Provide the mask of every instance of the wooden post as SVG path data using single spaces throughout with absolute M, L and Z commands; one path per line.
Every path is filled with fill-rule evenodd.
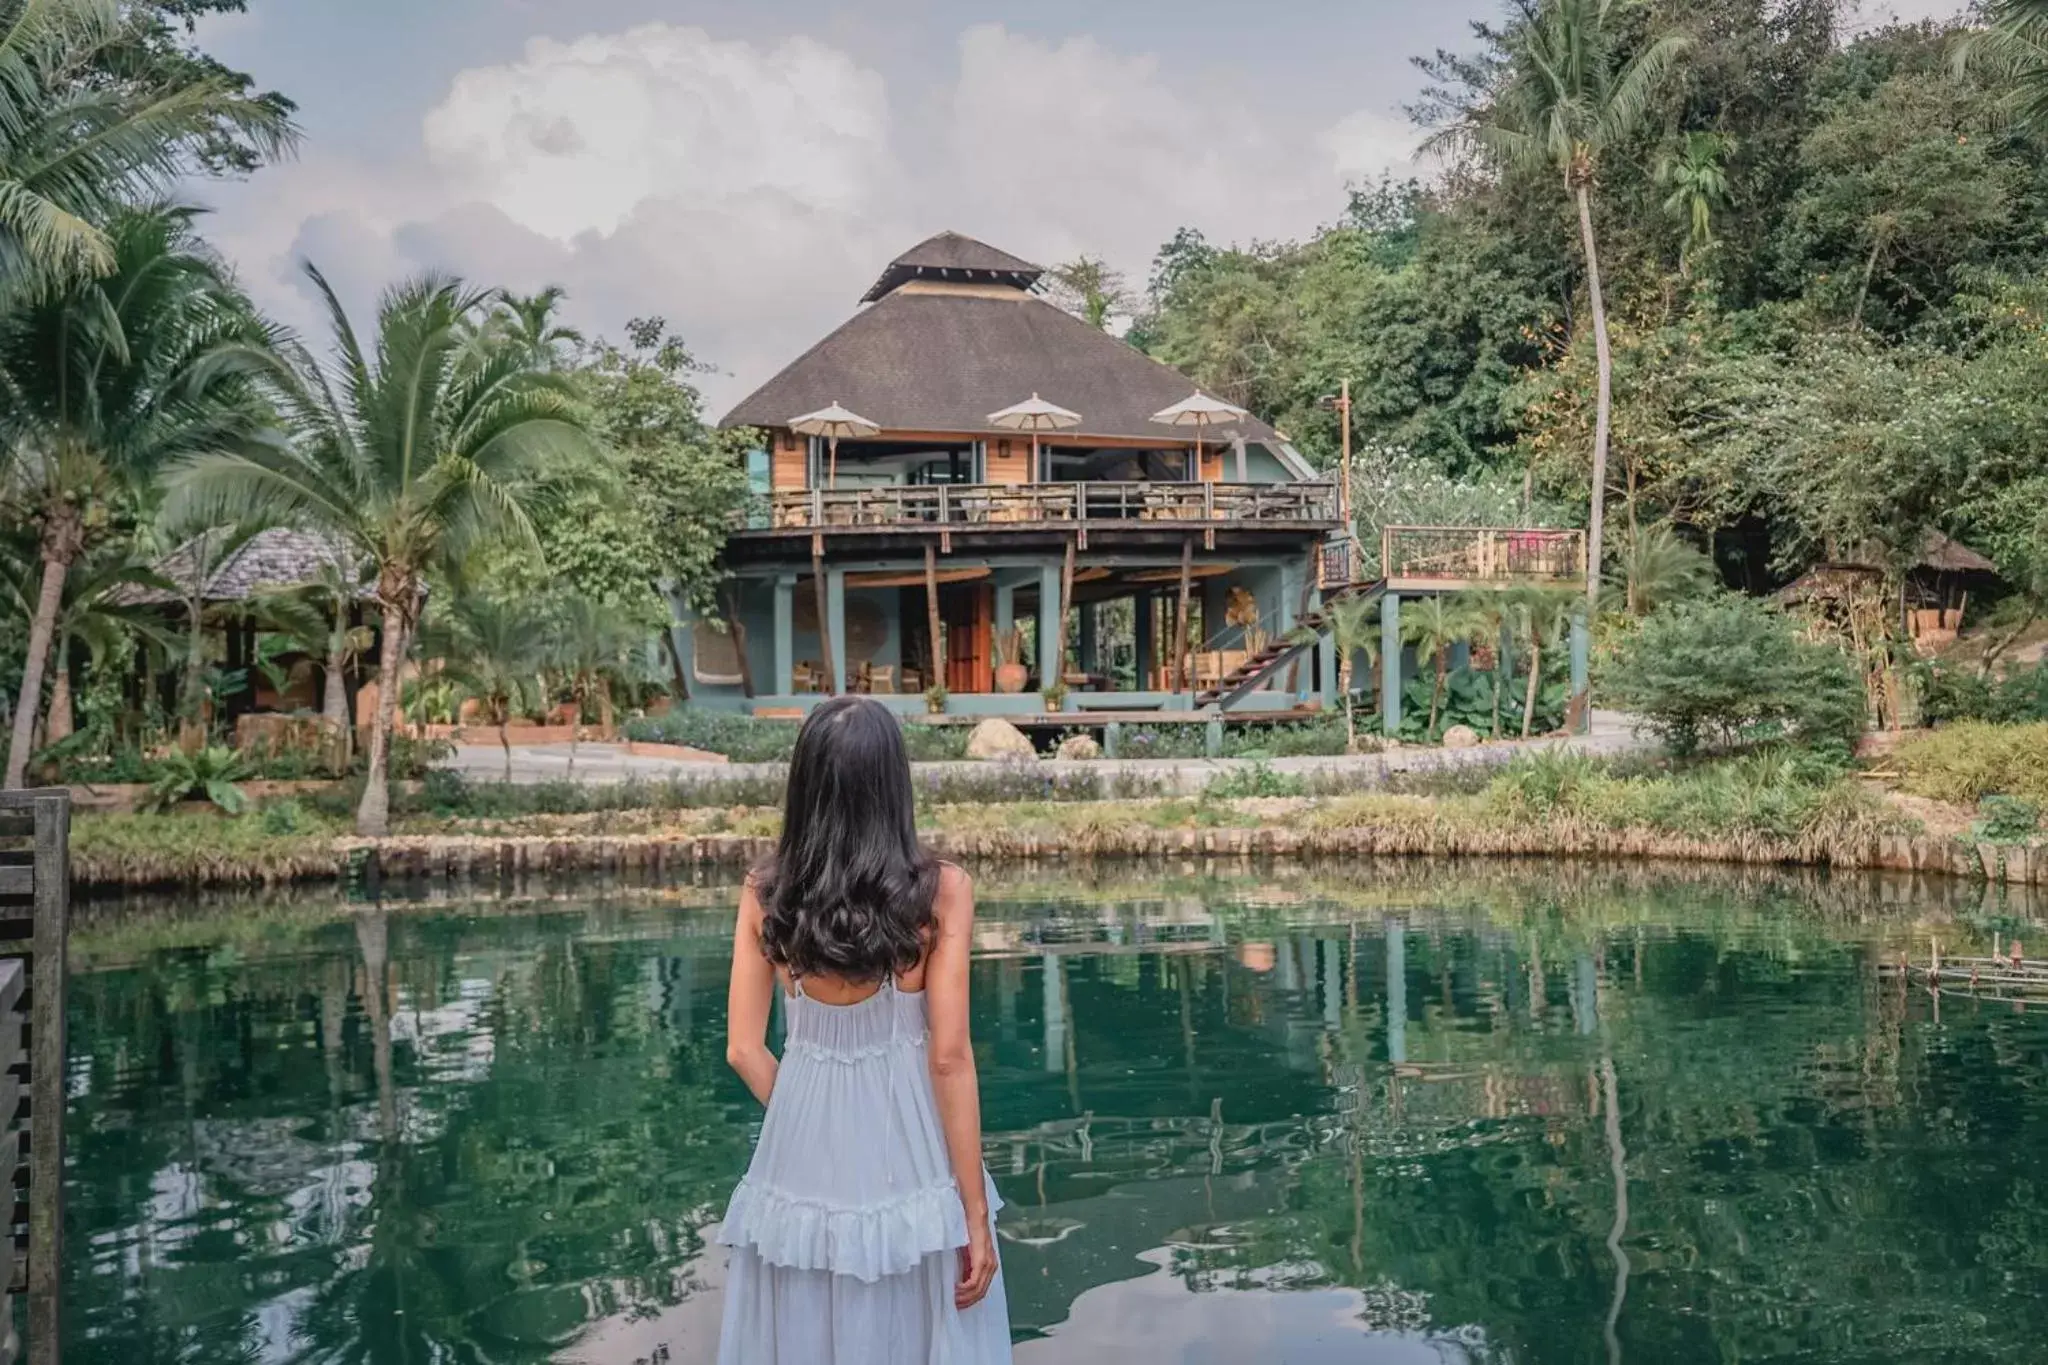
M 1176 692 L 1187 691 L 1189 673 L 1187 653 L 1189 644 L 1191 578 L 1193 545 L 1192 538 L 1184 537 L 1179 585 L 1174 644 L 1173 672 Z
M 834 663 L 833 641 L 831 637 L 826 572 L 823 564 L 822 537 L 813 535 L 812 564 L 823 672 L 823 686 L 828 694 L 837 695 L 837 673 Z
M 1323 542 L 1316 542 L 1309 550 L 1298 607 L 1285 633 L 1291 635 L 1296 625 L 1310 614 L 1318 588 L 1320 562 L 1322 558 Z M 1299 658 L 1289 667 L 1287 689 L 1290 696 L 1299 696 L 1300 671 L 1304 660 Z
M 734 641 L 736 656 L 744 697 L 752 700 L 757 694 L 748 651 L 748 636 L 739 611 L 738 590 L 736 581 L 728 580 L 722 588 L 728 629 Z
M 925 570 L 931 670 L 927 688 L 945 687 L 944 656 L 942 641 L 942 625 L 936 564 L 936 550 L 928 543 L 925 547 Z
M 20 1088 L 7 1073 L 18 1068 L 22 1059 L 9 1046 L 0 1060 L 0 1086 L 16 1098 L 0 1117 L 0 1145 L 19 1152 L 21 1129 L 27 1128 L 27 1227 L 28 1365 L 58 1365 L 61 1340 L 62 1199 L 66 1040 L 65 997 L 69 875 L 68 868 L 69 794 L 60 790 L 0 793 L 0 919 L 30 920 L 28 934 L 11 936 L 16 947 L 25 937 L 31 960 L 28 967 L 27 1118 L 19 1120 Z M 18 843 L 25 830 L 30 840 L 26 863 Z M 15 1183 L 12 1161 L 3 1163 L 9 1185 Z M 20 1014 L 4 1032 L 17 1039 Z
M 1071 607 L 1077 548 L 1075 539 L 1068 539 L 1065 549 L 1061 588 L 1057 611 L 1051 682 L 1063 682 L 1066 668 L 1067 620 Z

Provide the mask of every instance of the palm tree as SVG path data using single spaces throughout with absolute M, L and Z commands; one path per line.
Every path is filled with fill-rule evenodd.
M 550 463 L 579 458 L 594 463 L 596 453 L 568 378 L 544 370 L 522 347 L 471 345 L 475 320 L 491 296 L 449 277 L 428 274 L 390 290 L 381 301 L 376 346 L 366 349 L 324 275 L 306 267 L 331 316 L 334 354 L 331 368 L 297 345 L 247 352 L 289 427 L 290 441 L 260 443 L 183 462 L 170 476 L 174 496 L 221 520 L 262 518 L 317 529 L 373 566 L 382 621 L 378 701 L 357 828 L 365 836 L 382 836 L 389 825 L 388 756 L 400 690 L 398 680 L 418 626 L 428 571 L 455 564 L 480 540 L 502 534 L 533 546 L 531 477 Z
M 1639 617 L 1667 602 L 1697 596 L 1712 586 L 1716 572 L 1707 556 L 1679 537 L 1668 524 L 1659 523 L 1638 529 L 1622 539 L 1608 577 L 1610 605 Z
M 254 526 L 202 526 L 160 516 L 154 530 L 156 540 L 170 549 L 157 565 L 175 595 L 184 613 L 186 625 L 183 668 L 178 708 L 185 730 L 184 741 L 192 747 L 202 743 L 206 658 L 205 643 L 207 590 L 223 566 L 260 529 Z
M 443 661 L 442 676 L 456 684 L 466 699 L 476 702 L 486 720 L 497 727 L 504 755 L 505 781 L 513 779 L 509 727 L 514 718 L 537 708 L 543 694 L 539 677 L 550 661 L 549 620 L 527 600 L 504 601 L 458 587 L 451 603 L 434 628 L 422 634 L 422 655 Z
M 1725 162 L 1735 149 L 1735 140 L 1712 132 L 1688 132 L 1678 150 L 1664 152 L 1655 168 L 1655 182 L 1671 190 L 1663 205 L 1666 211 L 1684 219 L 1689 227 L 1681 253 L 1681 267 L 1688 275 L 1693 254 L 1714 242 L 1713 214 L 1728 203 L 1730 186 Z
M 1329 603 L 1324 610 L 1324 629 L 1330 637 L 1330 647 L 1336 651 L 1339 672 L 1338 683 L 1344 706 L 1347 753 L 1357 751 L 1353 673 L 1355 656 L 1364 652 L 1370 664 L 1377 665 L 1380 653 L 1377 599 L 1354 595 Z M 1316 632 L 1310 631 L 1307 638 L 1313 639 Z
M 288 121 L 274 109 L 205 77 L 175 88 L 138 92 L 113 82 L 82 79 L 79 74 L 125 37 L 124 7 L 116 0 L 0 0 L 0 305 L 39 286 L 63 287 L 115 268 L 119 251 L 109 225 L 135 199 L 165 190 L 176 180 L 195 141 L 226 127 L 248 139 L 267 157 L 289 150 L 297 135 Z
M 1436 595 L 1421 599 L 1404 618 L 1404 637 L 1417 647 L 1418 654 L 1434 657 L 1435 671 L 1427 729 L 1431 734 L 1435 731 L 1443 694 L 1448 677 L 1450 651 L 1456 645 L 1469 643 L 1481 628 L 1482 623 L 1465 598 Z
M 1505 595 L 1512 631 L 1528 650 L 1528 673 L 1520 738 L 1531 738 L 1541 682 L 1543 651 L 1565 640 L 1571 630 L 1574 594 L 1552 588 L 1531 587 L 1511 590 Z
M 492 309 L 480 327 L 480 334 L 488 340 L 525 349 L 544 370 L 565 369 L 572 354 L 586 343 L 584 333 L 561 324 L 556 316 L 567 291 L 557 286 L 548 286 L 536 294 L 523 296 L 509 290 L 495 291 Z
M 2007 89 L 2006 104 L 2016 122 L 2032 130 L 2048 129 L 2048 0 L 1988 0 L 1981 12 L 1985 27 L 1966 36 L 1955 48 L 1957 70 L 1981 69 L 1999 79 Z
M 74 733 L 74 720 L 68 663 L 73 645 L 83 645 L 93 668 L 101 667 L 129 641 L 138 640 L 152 648 L 169 644 L 151 613 L 123 599 L 122 589 L 160 587 L 155 575 L 132 559 L 124 547 L 106 546 L 68 572 L 51 645 L 49 697 L 44 743 L 54 745 Z M 38 562 L 33 551 L 22 557 L 0 549 L 0 621 L 13 629 L 26 629 L 39 599 Z
M 268 628 L 285 636 L 297 650 L 323 661 L 322 722 L 334 746 L 334 761 L 337 771 L 345 773 L 351 763 L 355 728 L 349 707 L 346 680 L 347 670 L 375 644 L 375 632 L 353 624 L 354 609 L 368 594 L 369 583 L 361 564 L 350 565 L 351 551 L 323 557 L 305 582 L 284 590 L 260 595 L 253 608 Z
M 1455 600 L 1456 611 L 1472 624 L 1473 633 L 1497 649 L 1512 615 L 1511 604 L 1504 592 L 1493 589 L 1475 589 L 1459 595 Z M 1493 692 L 1491 738 L 1498 741 L 1502 734 L 1502 699 L 1508 680 L 1503 674 L 1504 658 L 1497 653 L 1493 677 Z
M 1130 307 L 1129 291 L 1121 272 L 1109 267 L 1104 260 L 1083 255 L 1055 267 L 1049 273 L 1055 298 L 1060 307 L 1076 315 L 1098 330 L 1107 330 L 1113 315 Z
M 1590 609 L 1597 609 L 1602 573 L 1604 508 L 1612 417 L 1612 355 L 1591 198 L 1605 153 L 1632 138 L 1648 118 L 1652 102 L 1690 42 L 1685 36 L 1664 33 L 1630 54 L 1626 0 L 1544 0 L 1514 31 L 1502 81 L 1490 108 L 1476 110 L 1467 125 L 1450 130 L 1449 137 L 1469 139 L 1504 166 L 1557 173 L 1577 210 L 1598 364 L 1598 395 L 1593 456 L 1587 597 Z
M 621 668 L 636 643 L 644 639 L 644 632 L 638 631 L 619 612 L 580 594 L 556 604 L 549 625 L 546 658 L 549 666 L 567 675 L 580 722 L 583 706 L 594 697 L 599 705 L 601 726 L 609 732 L 615 719 L 609 677 Z M 572 775 L 577 752 L 577 725 L 572 723 L 569 768 Z
M 88 551 L 114 533 L 117 508 L 168 461 L 250 440 L 264 423 L 241 368 L 227 357 L 266 340 L 265 330 L 230 280 L 227 269 L 193 234 L 190 209 L 161 208 L 124 214 L 108 228 L 115 260 L 111 274 L 78 283 L 0 321 L 0 508 L 35 528 L 43 571 L 30 631 L 5 778 L 8 789 L 21 786 L 67 573 Z

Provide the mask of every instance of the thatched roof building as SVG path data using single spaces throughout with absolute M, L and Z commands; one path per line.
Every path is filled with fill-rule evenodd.
M 216 529 L 189 540 L 152 565 L 154 574 L 177 589 L 138 586 L 121 589 L 121 599 L 127 605 L 158 605 L 178 603 L 195 587 L 203 604 L 232 604 L 320 580 L 338 567 L 346 570 L 360 561 L 354 550 L 317 533 L 287 528 L 269 528 L 253 535 L 239 545 L 220 553 L 228 529 Z M 364 601 L 374 597 L 374 588 L 366 585 L 355 594 Z
M 1194 381 L 1033 293 L 1043 269 L 971 238 L 948 232 L 931 238 L 892 261 L 863 298 L 864 308 L 731 410 L 724 425 L 780 429 L 793 417 L 839 403 L 879 424 L 884 434 L 931 433 L 1006 435 L 988 422 L 988 413 L 1036 393 L 1082 415 L 1080 428 L 1060 434 L 1063 442 L 1085 445 L 1089 438 L 1167 442 L 1175 438 L 1151 416 L 1191 395 Z M 1294 478 L 1313 479 L 1316 472 L 1267 424 L 1250 417 L 1207 434 L 1213 446 L 1239 437 L 1270 450 Z

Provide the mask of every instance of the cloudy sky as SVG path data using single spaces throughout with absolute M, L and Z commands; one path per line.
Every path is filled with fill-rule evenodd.
M 718 407 L 737 399 L 841 319 L 887 260 L 923 236 L 951 227 L 1040 262 L 1102 254 L 1140 279 L 1156 247 L 1183 224 L 1218 242 L 1302 234 L 1341 211 L 1346 185 L 1410 168 L 1416 136 L 1400 112 L 1420 83 L 1409 57 L 1465 40 L 1467 22 L 1497 12 L 1492 0 L 791 0 L 252 0 L 251 14 L 214 19 L 200 33 L 208 48 L 300 101 L 307 141 L 297 162 L 195 194 L 218 211 L 212 230 L 264 304 L 297 326 L 315 321 L 296 263 L 315 260 L 358 307 L 394 278 L 430 265 L 525 290 L 556 282 L 570 289 L 572 321 L 616 336 L 628 317 L 662 314 L 719 373 L 705 385 Z M 1955 10 L 1953 0 L 1865 0 L 1868 12 L 1918 17 Z

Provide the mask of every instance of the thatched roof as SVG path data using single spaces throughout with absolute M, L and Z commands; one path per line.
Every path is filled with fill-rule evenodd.
M 838 402 L 879 424 L 884 432 L 931 432 L 1012 435 L 989 424 L 987 415 L 1034 393 L 1082 415 L 1079 427 L 1060 436 L 1061 444 L 1084 444 L 1089 437 L 1149 439 L 1168 447 L 1191 437 L 1151 421 L 1153 414 L 1188 398 L 1197 388 L 1191 379 L 1015 285 L 944 288 L 908 280 L 878 294 L 872 302 L 734 408 L 723 425 L 785 428 L 792 417 Z M 876 287 L 881 290 L 904 263 L 922 260 L 993 261 L 1036 271 L 1016 258 L 950 233 L 907 252 Z M 1272 451 L 1301 479 L 1314 473 L 1276 430 L 1254 418 L 1206 432 L 1208 443 L 1220 447 L 1237 434 Z
M 1993 561 L 1960 542 L 1938 531 L 1930 531 L 1923 545 L 1920 560 L 1915 566 L 1944 572 L 1997 573 L 1997 567 Z
M 257 533 L 221 558 L 217 552 L 227 531 L 218 529 L 191 539 L 153 565 L 155 575 L 188 591 L 202 573 L 207 573 L 199 595 L 205 603 L 233 603 L 317 580 L 334 565 L 351 566 L 360 558 L 352 550 L 317 533 L 285 528 L 270 528 Z M 128 605 L 168 604 L 180 601 L 180 594 L 158 588 L 130 587 L 118 593 Z M 357 594 L 366 600 L 374 595 L 374 588 L 366 585 Z
M 892 261 L 861 302 L 873 303 L 915 278 L 967 284 L 999 284 L 1028 290 L 1044 274 L 1043 268 L 961 234 L 949 231 L 930 237 Z
M 1803 603 L 1868 590 L 1869 585 L 1882 579 L 1882 554 L 1876 546 L 1868 546 L 1856 558 L 1819 564 L 1774 594 L 1775 599 L 1788 603 Z M 1997 564 L 1971 548 L 1939 531 L 1928 531 L 1917 558 L 1909 567 L 1909 572 L 1997 574 Z

